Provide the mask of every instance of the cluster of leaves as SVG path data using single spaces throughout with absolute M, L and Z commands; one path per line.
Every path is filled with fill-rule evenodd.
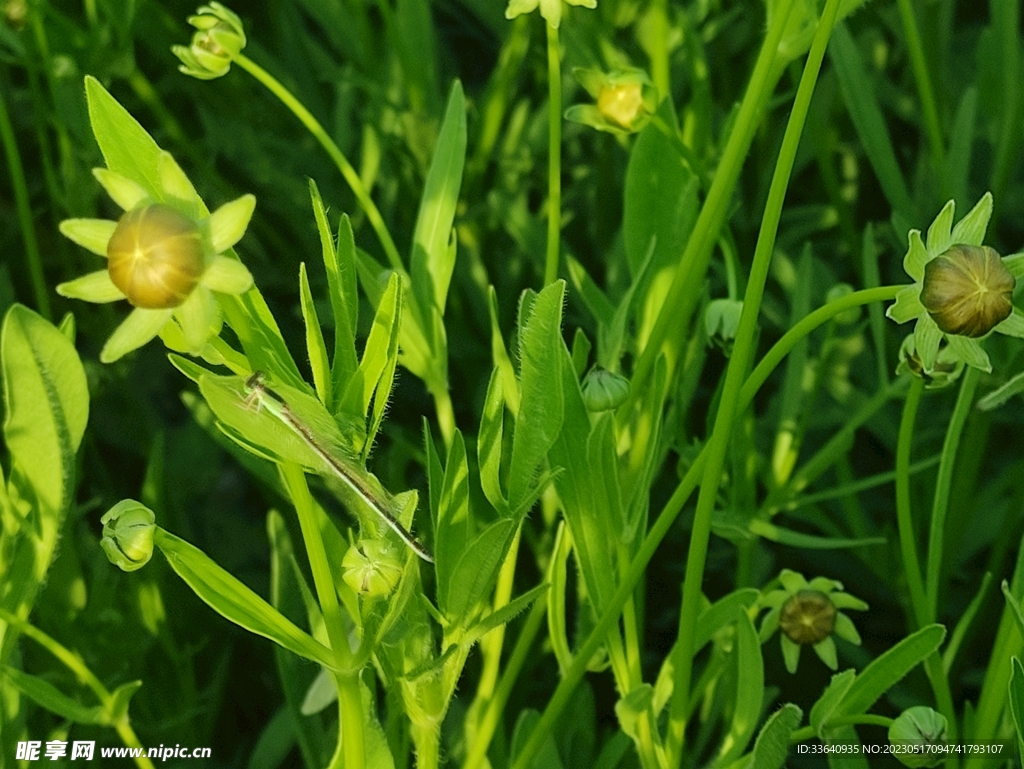
M 783 766 L 791 741 L 1009 739 L 1024 718 L 1020 456 L 1011 399 L 1023 388 L 1018 340 L 941 335 L 919 298 L 925 265 L 954 241 L 1019 251 L 1024 197 L 1015 137 L 1022 131 L 1020 2 L 944 1 L 916 16 L 913 2 L 811 0 L 558 3 L 497 4 L 488 0 L 268 3 L 236 17 L 214 2 L 192 19 L 197 43 L 177 51 L 194 80 L 176 72 L 170 48 L 184 41 L 190 7 L 98 0 L 73 13 L 55 3 L 6 1 L 0 33 L 0 122 L 13 207 L 0 207 L 0 266 L 5 473 L 0 495 L 0 767 L 26 738 L 213 745 L 218 764 L 342 766 L 487 766 Z M 100 196 L 89 170 L 103 162 L 98 178 L 122 207 L 170 200 L 216 232 L 204 201 L 260 200 L 245 238 L 211 236 L 211 259 L 244 260 L 230 285 L 205 275 L 202 314 L 164 309 L 129 346 L 109 347 L 121 308 L 64 303 L 51 287 L 74 285 L 96 262 L 59 236 L 59 222 L 121 215 Z M 922 333 L 893 376 L 904 330 L 883 321 L 883 306 L 907 281 L 900 262 L 912 230 L 907 266 L 913 282 L 890 312 Z M 561 280 L 541 285 L 550 200 L 559 200 Z M 566 112 L 557 195 L 550 174 L 551 102 L 560 92 Z M 252 371 L 265 375 L 291 417 L 253 408 Z M 782 116 L 810 83 L 799 153 Z M 431 547 L 432 565 L 404 546 L 374 505 Z M 794 164 L 781 222 L 769 214 L 785 156 Z M 911 510 L 933 508 L 923 571 Z M 340 485 L 317 447 L 323 444 L 357 479 Z M 102 254 L 113 222 L 77 240 Z M 954 381 L 961 374 L 960 396 L 921 388 Z M 822 73 L 799 64 L 820 54 L 830 42 Z M 1019 310 L 1001 329 L 1020 330 Z

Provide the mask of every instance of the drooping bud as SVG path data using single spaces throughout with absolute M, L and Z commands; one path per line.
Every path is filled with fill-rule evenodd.
M 114 506 L 100 519 L 103 526 L 101 546 L 111 563 L 128 572 L 138 570 L 147 564 L 152 556 L 154 542 L 155 516 L 151 510 L 139 502 L 126 498 Z
M 190 47 L 172 46 L 172 52 L 183 62 L 179 68 L 183 73 L 201 79 L 214 79 L 227 73 L 233 60 L 247 44 L 242 22 L 237 15 L 217 1 L 197 9 L 197 15 L 188 18 L 189 23 L 198 30 L 193 36 Z
M 920 298 L 923 305 L 940 329 L 946 333 L 975 338 L 984 336 L 1013 312 L 1012 295 L 1015 285 L 1015 278 L 1007 269 L 998 253 L 990 247 L 959 244 L 952 247 L 927 263 Z

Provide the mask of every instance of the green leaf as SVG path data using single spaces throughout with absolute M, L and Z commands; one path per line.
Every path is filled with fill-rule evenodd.
M 825 537 L 807 534 L 790 530 L 759 519 L 751 519 L 747 525 L 747 529 L 752 533 L 767 540 L 799 548 L 825 550 L 861 547 L 883 544 L 887 541 L 884 537 L 843 538 L 839 537 Z
M 618 700 L 615 705 L 615 712 L 622 730 L 628 735 L 639 745 L 641 741 L 638 725 L 644 715 L 648 715 L 653 722 L 653 705 L 654 689 L 650 684 L 642 683 Z
M 1009 608 L 1017 626 L 1018 631 L 1024 636 L 1024 612 L 1021 607 L 1020 602 L 1014 597 L 1006 580 L 1001 583 L 1001 589 L 1006 601 L 1007 608 Z
M 563 306 L 565 282 L 560 280 L 545 288 L 538 296 L 528 311 L 524 308 L 520 317 L 521 403 L 516 420 L 509 477 L 509 505 L 514 510 L 532 491 L 538 467 L 559 434 L 563 418 L 563 389 L 550 385 L 560 379 L 564 347 L 561 337 L 561 315 Z
M 1013 656 L 1011 660 L 1012 669 L 1008 687 L 1008 700 L 1018 739 L 1018 746 L 1020 755 L 1024 755 L 1024 667 L 1017 656 Z
M 719 630 L 736 621 L 738 610 L 746 610 L 756 601 L 760 593 L 756 588 L 742 588 L 732 592 L 721 598 L 702 611 L 698 617 L 694 645 L 695 652 L 700 650 Z
M 517 529 L 517 524 L 508 518 L 493 522 L 468 543 L 456 562 L 449 582 L 445 616 L 454 624 L 462 623 L 489 594 L 496 580 L 498 571 Z
M 475 624 L 467 631 L 465 643 L 470 644 L 476 643 L 488 633 L 508 623 L 542 595 L 549 589 L 549 585 L 545 583 L 537 586 L 512 600 L 497 610 L 490 613 L 483 619 Z
M 791 703 L 787 703 L 770 717 L 759 732 L 751 756 L 750 769 L 782 769 L 790 752 L 789 739 L 793 731 L 798 728 L 802 717 L 802 709 Z
M 684 249 L 697 218 L 699 181 L 685 163 L 679 151 L 677 140 L 668 134 L 661 123 L 655 119 L 640 132 L 632 149 L 626 174 L 623 216 L 623 240 L 630 270 L 633 276 L 638 276 L 645 259 L 651 258 L 651 272 L 656 273 L 665 267 L 675 264 Z
M 837 712 L 841 715 L 855 715 L 864 713 L 889 689 L 899 681 L 913 668 L 924 661 L 939 648 L 945 636 L 945 628 L 941 625 L 936 624 L 927 626 L 908 636 L 871 662 L 857 677 L 854 683 L 847 692 Z
M 724 765 L 740 756 L 753 735 L 759 721 L 764 694 L 764 667 L 758 635 L 746 610 L 738 607 L 735 615 L 737 665 L 735 703 L 728 732 L 722 742 L 719 763 Z
M 452 614 L 449 604 L 451 593 L 458 589 L 452 581 L 460 559 L 465 552 L 470 533 L 469 486 L 469 473 L 464 442 L 461 432 L 456 430 L 447 456 L 437 509 L 437 518 L 435 532 L 435 563 L 439 609 L 447 616 Z M 432 478 L 432 495 L 440 480 L 435 474 Z
M 844 99 L 855 128 L 885 195 L 891 206 L 904 217 L 913 222 L 916 209 L 911 199 L 890 138 L 882 111 L 871 85 L 872 80 L 861 59 L 860 53 L 852 37 L 844 24 L 839 23 L 834 27 L 828 50 L 829 56 L 836 70 Z
M 121 685 L 113 692 L 107 706 L 109 723 L 114 724 L 127 720 L 130 700 L 143 684 L 142 680 L 136 680 Z
M 87 75 L 84 81 L 90 121 L 95 137 L 108 168 L 142 185 L 155 201 L 161 201 L 164 197 L 159 172 L 160 148 L 150 135 L 139 123 L 94 77 Z
M 86 706 L 64 694 L 46 680 L 23 672 L 13 667 L 4 665 L 0 669 L 17 689 L 38 705 L 72 722 L 93 725 L 110 725 L 107 712 L 102 706 Z
M 827 724 L 837 711 L 856 679 L 856 673 L 852 668 L 833 675 L 829 685 L 819 697 L 812 707 L 809 718 L 810 725 L 821 739 L 825 739 Z
M 480 481 L 484 495 L 501 516 L 509 515 L 508 501 L 501 488 L 501 464 L 503 444 L 504 406 L 502 379 L 499 367 L 495 367 L 492 371 L 485 397 L 477 443 L 477 460 L 479 465 Z
M 262 371 L 281 381 L 296 387 L 302 387 L 304 382 L 295 362 L 282 336 L 278 325 L 261 293 L 254 287 L 242 295 L 220 294 L 218 300 L 228 322 L 238 338 L 252 370 Z
M 392 382 L 387 376 L 389 371 L 393 375 L 393 360 L 397 354 L 398 333 L 401 323 L 401 279 L 397 273 L 392 273 L 385 291 L 378 304 L 372 327 L 364 348 L 363 356 L 356 374 L 347 384 L 342 401 L 342 411 L 356 418 L 364 418 L 376 390 L 380 387 L 389 395 Z
M 425 313 L 435 305 L 443 316 L 450 281 L 454 266 L 455 251 L 450 245 L 454 236 L 453 227 L 465 160 L 467 137 L 465 101 L 460 81 L 454 80 L 422 195 L 414 233 L 411 260 L 411 279 L 420 309 Z
M 307 353 L 309 358 L 315 387 L 318 396 L 326 405 L 332 402 L 332 380 L 325 342 L 309 284 L 305 263 L 300 264 L 300 301 L 304 324 Z
M 312 660 L 329 669 L 336 669 L 332 651 L 300 629 L 242 582 L 223 569 L 198 548 L 158 527 L 155 541 L 174 570 L 205 603 L 227 619 L 252 633 L 268 638 L 284 648 L 302 657 Z
M 81 442 L 88 418 L 89 398 L 85 372 L 73 345 L 59 329 L 28 308 L 15 304 L 7 311 L 0 333 L 0 373 L 3 381 L 4 439 L 11 458 L 10 489 L 3 495 L 6 502 L 8 494 L 33 503 L 35 510 L 29 525 L 10 513 L 11 505 L 3 504 L 4 535 L 10 534 L 9 545 L 0 552 L 5 580 L 0 606 L 21 617 L 27 616 L 51 563 L 75 487 L 75 454 Z

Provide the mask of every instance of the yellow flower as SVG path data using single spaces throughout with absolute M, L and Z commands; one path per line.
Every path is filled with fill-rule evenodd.
M 101 362 L 110 363 L 143 345 L 160 333 L 172 347 L 199 355 L 210 338 L 220 333 L 221 313 L 213 293 L 240 294 L 248 290 L 253 282 L 249 271 L 238 259 L 222 255 L 242 238 L 255 207 L 255 197 L 246 194 L 209 214 L 186 176 L 170 154 L 162 151 L 158 163 L 160 182 L 159 199 L 155 199 L 136 182 L 106 169 L 94 169 L 94 176 L 125 213 L 118 222 L 98 219 L 72 219 L 61 222 L 60 231 L 75 243 L 108 260 L 107 268 L 59 285 L 56 290 L 63 296 L 101 303 L 127 299 L 135 308 L 107 341 L 100 355 Z

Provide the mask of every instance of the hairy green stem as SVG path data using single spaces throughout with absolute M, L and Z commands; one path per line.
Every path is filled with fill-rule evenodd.
M 550 285 L 558 278 L 561 214 L 561 78 L 561 65 L 558 28 L 545 23 L 547 38 L 547 54 L 549 89 L 549 112 L 548 216 L 544 286 Z
M 254 77 L 288 107 L 318 141 L 334 162 L 351 189 L 376 233 L 389 262 L 394 269 L 404 271 L 400 255 L 380 212 L 356 171 L 337 145 L 327 133 L 320 123 L 293 94 L 268 72 L 243 54 L 238 53 L 233 61 Z
M 362 769 L 365 765 L 362 701 L 359 689 L 358 669 L 352 669 L 353 656 L 343 622 L 333 577 L 322 538 L 315 508 L 302 467 L 292 462 L 280 463 L 280 470 L 296 511 L 325 627 L 338 670 L 334 676 L 339 695 L 339 744 L 331 763 L 331 768 L 343 766 L 347 769 Z
M 719 407 L 708 446 L 708 457 L 703 473 L 691 536 L 684 579 L 674 680 L 666 745 L 669 766 L 676 766 L 681 758 L 687 724 L 697 619 L 701 607 L 703 578 L 712 518 L 728 447 L 736 417 L 745 374 L 753 356 L 757 332 L 757 320 L 788 186 L 808 111 L 828 42 L 838 14 L 840 0 L 828 0 L 815 33 L 784 135 L 765 207 L 743 303 L 743 308 L 733 350 L 726 373 Z

